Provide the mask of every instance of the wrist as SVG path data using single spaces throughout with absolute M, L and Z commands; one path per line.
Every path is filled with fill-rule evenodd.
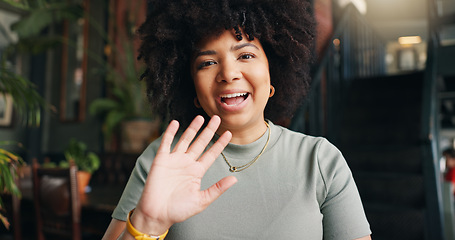
M 127 224 L 127 231 L 137 239 L 154 239 L 158 240 L 164 239 L 167 233 L 170 226 L 153 221 L 148 218 L 138 210 L 132 209 L 128 215 Z

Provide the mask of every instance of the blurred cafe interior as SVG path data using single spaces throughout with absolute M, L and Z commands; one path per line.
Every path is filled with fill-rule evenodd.
M 95 1 L 85 0 L 54 1 L 0 0 L 0 239 L 51 239 L 48 234 L 60 234 L 56 239 L 101 239 L 111 219 L 111 215 L 138 157 L 148 144 L 160 136 L 170 119 L 152 112 L 144 93 L 144 83 L 139 80 L 144 68 L 136 59 L 138 43 L 135 32 L 153 6 L 145 0 L 130 1 L 112 0 Z M 314 53 L 317 59 L 312 69 L 312 86 L 308 95 L 292 118 L 276 123 L 306 134 L 326 137 L 343 152 L 355 178 L 373 234 L 372 239 L 449 240 L 455 238 L 454 184 L 443 177 L 449 170 L 442 152 L 455 146 L 455 0 L 309 0 L 313 5 L 313 13 L 318 25 Z

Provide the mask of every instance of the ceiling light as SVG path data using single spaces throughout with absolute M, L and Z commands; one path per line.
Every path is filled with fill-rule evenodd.
M 403 37 L 400 37 L 398 40 L 398 42 L 402 45 L 406 45 L 417 44 L 422 42 L 422 40 L 420 36 L 407 36 Z

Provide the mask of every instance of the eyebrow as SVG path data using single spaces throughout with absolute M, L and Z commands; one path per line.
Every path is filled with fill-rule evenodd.
M 252 47 L 257 49 L 258 50 L 260 49 L 255 45 L 251 43 L 242 43 L 244 44 L 239 44 L 232 47 L 231 48 L 231 49 L 229 50 L 234 51 L 247 47 Z M 209 50 L 205 51 L 197 51 L 194 56 L 193 59 L 195 59 L 201 56 L 210 55 L 215 55 L 217 52 L 213 50 Z
M 258 50 L 260 49 L 255 45 L 251 43 L 244 43 L 242 44 L 236 45 L 231 48 L 231 52 L 232 51 L 238 50 L 245 47 L 253 47 L 257 49 Z
M 212 50 L 208 50 L 206 51 L 197 51 L 193 58 L 195 59 L 199 57 L 199 56 L 210 55 L 215 55 L 216 53 L 216 51 Z

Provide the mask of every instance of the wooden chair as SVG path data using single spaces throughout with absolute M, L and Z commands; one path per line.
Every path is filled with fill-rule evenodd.
M 33 177 L 34 207 L 35 205 L 37 240 L 52 239 L 64 239 L 81 240 L 81 234 L 80 223 L 81 215 L 81 206 L 78 192 L 77 181 L 77 168 L 74 164 L 67 168 L 44 168 L 40 167 L 36 160 L 34 160 L 32 170 Z

